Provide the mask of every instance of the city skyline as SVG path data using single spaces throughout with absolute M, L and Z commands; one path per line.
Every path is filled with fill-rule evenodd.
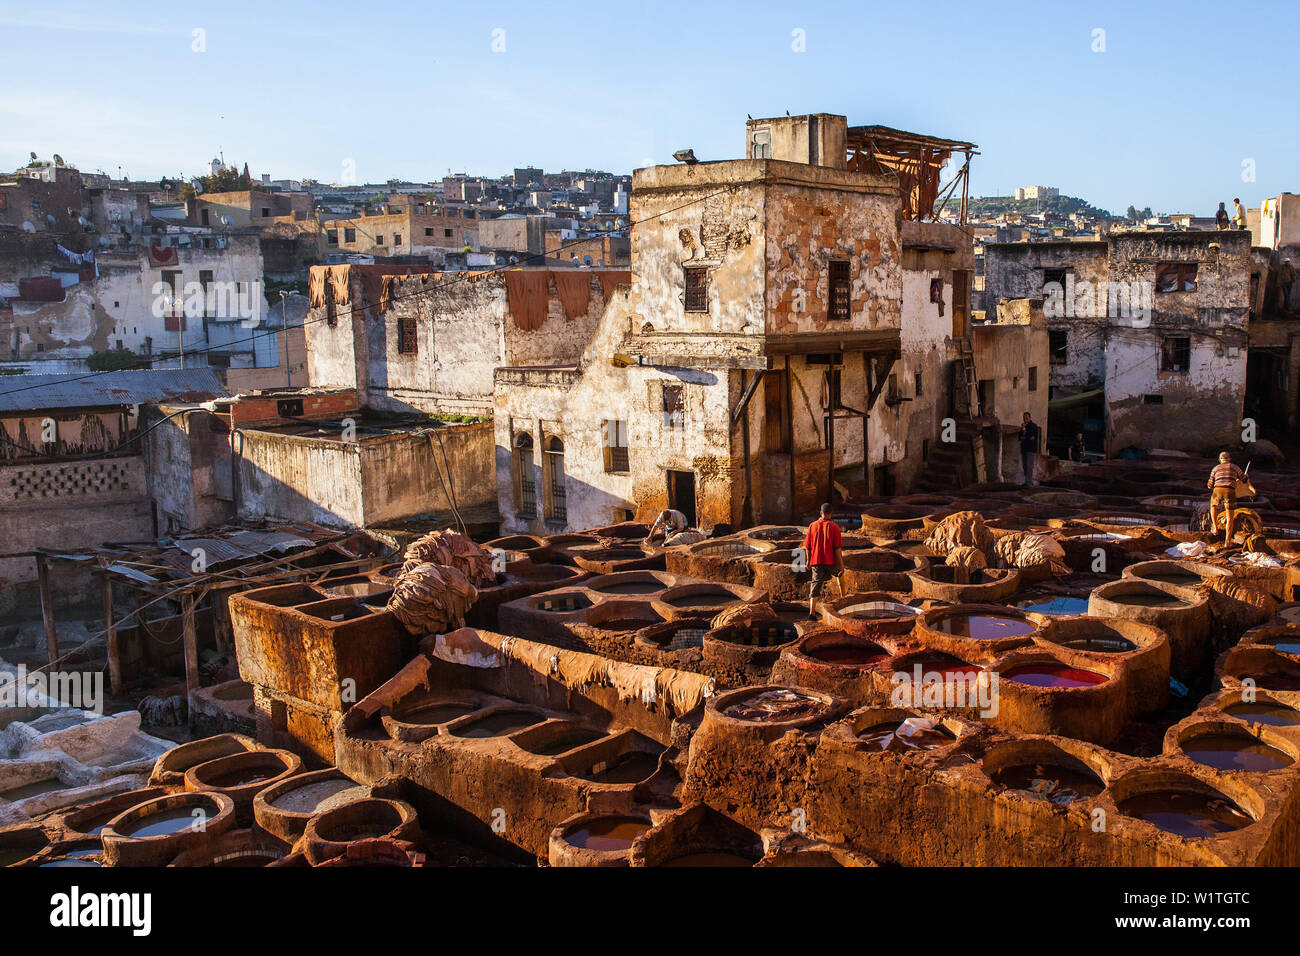
M 833 5 L 815 12 L 719 4 L 706 10 L 673 4 L 570 24 L 543 13 L 454 9 L 434 12 L 398 2 L 365 23 L 388 25 L 394 42 L 358 46 L 358 19 L 329 15 L 342 7 L 228 5 L 198 14 L 172 15 L 129 2 L 110 12 L 80 4 L 15 5 L 0 12 L 1 48 L 15 72 L 41 72 L 39 92 L 0 94 L 0 166 L 23 166 L 32 150 L 46 160 L 55 152 L 83 170 L 145 178 L 201 174 L 215 155 L 275 178 L 344 182 L 351 167 L 356 182 L 433 181 L 449 171 L 496 177 L 517 165 L 629 172 L 691 146 L 702 160 L 735 158 L 743 152 L 743 117 L 823 112 L 844 113 L 851 123 L 887 125 L 980 144 L 972 169 L 972 196 L 1007 196 L 1018 186 L 1045 182 L 1117 214 L 1131 204 L 1161 212 L 1209 213 L 1238 195 L 1248 207 L 1285 190 L 1300 132 L 1261 100 L 1242 99 L 1222 70 L 1202 69 L 1232 47 L 1231 28 L 1242 21 L 1204 3 L 1171 13 L 1106 3 L 1084 12 L 1043 10 L 1024 4 L 995 4 L 976 12 L 939 4 L 927 44 L 874 39 L 915 35 L 919 26 L 901 10 Z M 1261 57 L 1251 61 L 1252 83 L 1281 83 L 1283 64 Z M 675 11 L 691 26 L 667 41 L 646 26 Z M 863 61 L 854 44 L 871 44 L 860 88 L 842 64 Z M 1171 67 L 1169 87 L 1149 83 L 1150 66 L 1163 61 Z M 1274 20 L 1296 21 L 1296 12 L 1264 3 Z M 59 48 L 61 70 L 49 71 L 51 44 Z M 157 63 L 158 71 L 122 68 L 125 63 Z M 1200 143 L 1195 153 L 1180 154 L 1180 142 Z M 426 45 L 414 39 L 429 31 L 441 38 Z M 276 95 L 293 107 L 274 109 Z M 183 108 L 169 98 L 183 90 Z

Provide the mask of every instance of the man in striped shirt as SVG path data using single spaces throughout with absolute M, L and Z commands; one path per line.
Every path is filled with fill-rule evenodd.
M 1216 526 L 1216 506 L 1225 509 L 1225 547 L 1232 543 L 1237 482 L 1245 478 L 1244 472 L 1233 463 L 1230 454 L 1226 451 L 1219 454 L 1219 462 L 1212 470 L 1206 485 L 1211 491 L 1210 511 L 1211 531 Z

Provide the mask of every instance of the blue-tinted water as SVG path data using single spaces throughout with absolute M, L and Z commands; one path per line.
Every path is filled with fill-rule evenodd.
M 1085 597 L 1061 596 L 1050 599 L 1030 599 L 1019 603 L 1015 606 L 1024 611 L 1049 615 L 1068 615 L 1087 614 L 1089 599 Z

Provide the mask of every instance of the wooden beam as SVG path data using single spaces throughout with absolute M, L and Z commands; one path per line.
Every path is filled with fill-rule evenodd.
M 193 721 L 193 699 L 200 686 L 198 670 L 197 638 L 195 626 L 195 596 L 193 590 L 186 590 L 181 599 L 182 608 L 183 644 L 185 667 L 187 698 L 187 711 L 189 722 Z
M 38 552 L 36 558 L 38 577 L 39 595 L 49 660 L 49 664 L 53 667 L 58 659 L 57 633 L 55 620 L 49 563 L 46 556 Z
M 741 418 L 746 412 L 749 403 L 764 375 L 766 370 L 759 370 L 753 379 L 745 385 L 747 370 L 741 369 L 742 382 L 745 386 L 737 406 L 731 417 L 730 428 L 734 429 Z
M 105 637 L 110 687 L 111 693 L 115 696 L 121 696 L 124 690 L 120 653 L 114 616 L 112 580 L 106 571 L 102 576 L 101 586 L 103 614 L 105 621 Z

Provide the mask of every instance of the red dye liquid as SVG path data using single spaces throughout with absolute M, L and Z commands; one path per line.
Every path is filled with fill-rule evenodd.
M 1002 676 L 1009 680 L 1031 686 L 1057 688 L 1072 688 L 1094 686 L 1104 683 L 1108 679 L 1106 675 L 1058 663 L 1034 663 L 1019 665 L 1002 672 Z
M 1225 709 L 1226 713 L 1246 721 L 1274 726 L 1292 726 L 1300 724 L 1300 711 L 1280 705 L 1257 702 L 1236 704 Z
M 1017 617 L 991 614 L 983 615 L 965 615 L 959 614 L 941 618 L 937 624 L 937 630 L 957 636 L 980 640 L 990 640 L 1022 636 L 1033 632 L 1037 629 L 1032 623 Z

